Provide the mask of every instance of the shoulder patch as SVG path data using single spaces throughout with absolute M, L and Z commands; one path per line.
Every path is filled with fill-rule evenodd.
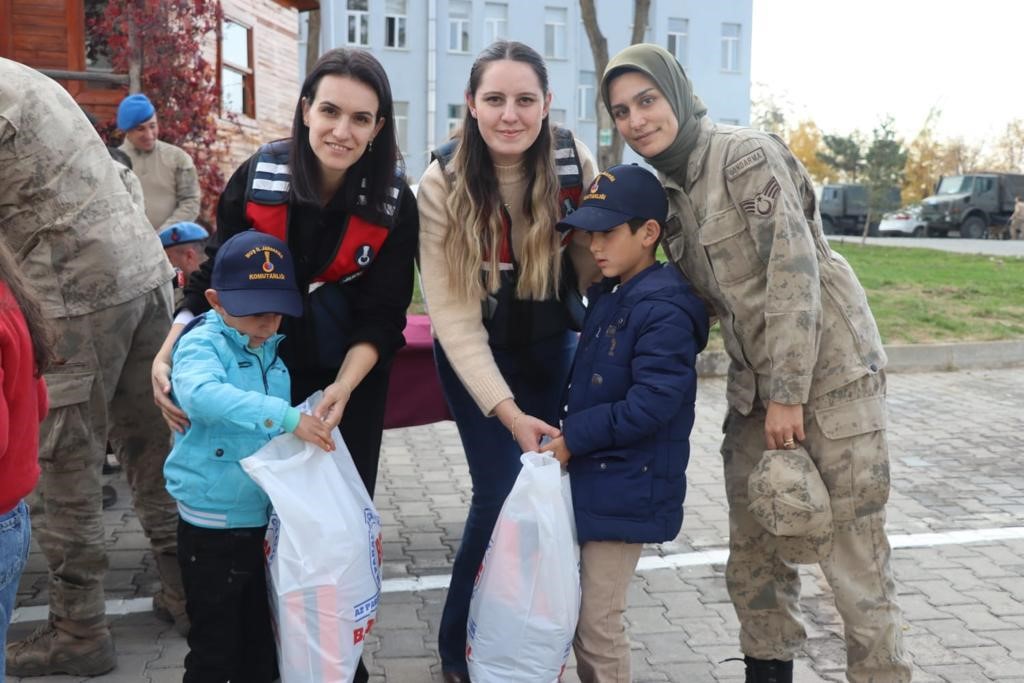
M 774 211 L 777 197 L 781 188 L 776 178 L 772 176 L 764 188 L 752 197 L 739 203 L 744 211 L 749 214 L 762 217 L 769 217 Z
M 747 171 L 765 162 L 766 156 L 762 148 L 759 147 L 729 165 L 725 169 L 725 174 L 728 180 L 732 181 Z

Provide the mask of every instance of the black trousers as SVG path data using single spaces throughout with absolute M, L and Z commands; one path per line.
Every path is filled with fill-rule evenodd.
M 178 556 L 186 598 L 186 610 L 191 622 L 188 643 L 190 650 L 185 659 L 184 683 L 270 683 L 277 678 L 276 648 L 272 630 L 264 563 L 263 545 L 266 528 L 212 529 L 198 527 L 178 519 Z
M 351 454 L 357 470 L 371 498 L 374 494 L 378 467 L 391 365 L 378 364 L 355 389 L 345 409 L 339 429 Z M 292 393 L 293 404 L 298 404 L 315 391 L 323 389 L 335 380 L 337 371 L 323 371 L 319 372 L 299 370 L 291 373 Z M 353 683 L 368 683 L 368 671 L 360 659 Z

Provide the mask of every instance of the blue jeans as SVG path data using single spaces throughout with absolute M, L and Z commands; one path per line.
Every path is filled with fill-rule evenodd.
M 507 430 L 496 417 L 484 416 L 453 370 L 440 345 L 435 341 L 435 358 L 443 391 L 458 429 L 467 460 L 473 488 L 471 501 L 460 546 L 455 556 L 451 581 L 439 629 L 439 652 L 443 670 L 467 675 L 465 655 L 468 610 L 475 578 L 501 508 L 521 468 L 520 449 Z M 493 349 L 494 358 L 518 405 L 524 412 L 557 426 L 561 401 L 576 345 L 576 333 L 567 332 L 514 351 Z
M 30 547 L 31 533 L 28 508 L 24 501 L 20 501 L 11 511 L 0 515 L 0 646 L 7 642 L 7 630 L 14 611 L 20 576 L 27 562 Z M 0 680 L 2 680 L 5 669 L 5 647 L 0 647 Z

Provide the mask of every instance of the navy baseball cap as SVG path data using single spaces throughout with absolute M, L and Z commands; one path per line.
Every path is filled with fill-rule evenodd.
M 172 246 L 205 240 L 209 238 L 209 234 L 207 230 L 201 226 L 195 223 L 186 221 L 181 221 L 160 231 L 159 236 L 163 247 L 167 248 Z
M 215 257 L 210 286 L 217 291 L 223 308 L 232 316 L 245 316 L 266 313 L 277 313 L 297 317 L 301 315 L 303 308 L 291 255 L 286 244 L 273 236 L 254 230 L 247 230 L 232 237 L 221 245 Z
M 558 229 L 563 230 L 574 228 L 589 232 L 606 232 L 634 218 L 651 219 L 664 223 L 667 218 L 668 208 L 667 197 L 661 184 L 655 175 L 635 164 L 619 164 L 599 173 L 584 196 L 579 207 L 559 222 Z

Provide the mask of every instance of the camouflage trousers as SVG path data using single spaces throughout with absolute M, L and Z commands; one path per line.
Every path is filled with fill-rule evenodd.
M 1009 231 L 1009 238 L 1015 240 L 1024 239 L 1024 220 L 1015 220 L 1010 222 Z
M 46 374 L 50 397 L 50 412 L 41 427 L 39 460 L 43 474 L 30 501 L 33 532 L 49 564 L 49 611 L 61 617 L 80 621 L 105 614 L 103 580 L 108 564 L 105 547 L 100 473 L 108 438 L 115 448 L 131 489 L 136 513 L 155 554 L 176 557 L 176 504 L 166 491 L 163 469 L 169 442 L 168 431 L 152 399 L 150 365 L 170 326 L 171 293 L 169 284 L 122 304 L 87 315 L 54 320 L 57 334 L 57 357 L 65 361 Z
M 885 376 L 881 373 L 869 375 L 816 398 L 804 407 L 805 445 L 829 490 L 834 520 L 834 550 L 820 565 L 835 596 L 836 606 L 843 620 L 847 650 L 847 679 L 853 683 L 896 683 L 911 680 L 911 667 L 902 645 L 902 622 L 891 565 L 891 549 L 884 529 L 886 504 L 890 490 L 889 461 L 885 431 Z M 774 538 L 748 512 L 747 480 L 765 448 L 765 409 L 758 405 L 747 417 L 731 409 L 724 424 L 723 458 L 730 517 L 730 553 L 726 571 L 727 586 L 741 626 L 740 640 L 743 653 L 754 658 L 791 660 L 807 638 L 799 605 L 800 581 L 797 567 L 780 559 L 773 550 Z

